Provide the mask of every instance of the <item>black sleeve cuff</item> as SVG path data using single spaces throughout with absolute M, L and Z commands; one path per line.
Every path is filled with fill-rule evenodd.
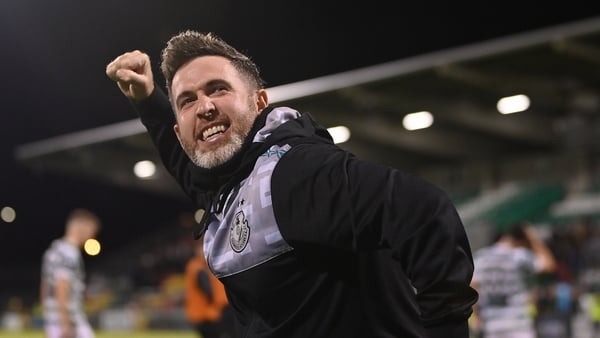
M 154 89 L 150 96 L 142 100 L 138 101 L 129 100 L 140 118 L 144 119 L 149 118 L 164 120 L 171 122 L 174 120 L 173 113 L 169 98 L 159 86 L 156 83 Z

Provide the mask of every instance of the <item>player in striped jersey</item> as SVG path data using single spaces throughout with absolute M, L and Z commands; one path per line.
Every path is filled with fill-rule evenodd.
M 96 215 L 86 209 L 75 209 L 69 215 L 66 222 L 64 237 L 54 240 L 44 254 L 42 261 L 40 296 L 43 305 L 45 330 L 47 338 L 93 338 L 94 334 L 83 308 L 83 300 L 85 288 L 85 272 L 83 259 L 81 253 L 81 248 L 86 240 L 95 236 L 100 227 L 100 221 Z
M 494 244 L 475 251 L 474 256 L 475 267 L 473 281 L 473 287 L 480 293 L 480 298 L 474 309 L 473 320 L 474 326 L 481 330 L 485 338 L 536 338 L 536 332 L 532 315 L 531 278 L 538 273 L 548 273 L 554 271 L 556 265 L 553 255 L 543 240 L 536 232 L 533 227 L 520 223 L 508 228 Z

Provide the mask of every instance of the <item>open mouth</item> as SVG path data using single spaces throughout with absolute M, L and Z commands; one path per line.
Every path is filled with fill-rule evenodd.
M 220 124 L 215 124 L 206 128 L 202 133 L 201 136 L 201 141 L 208 142 L 212 141 L 216 139 L 227 131 L 229 127 L 230 126 L 222 123 L 218 123 Z

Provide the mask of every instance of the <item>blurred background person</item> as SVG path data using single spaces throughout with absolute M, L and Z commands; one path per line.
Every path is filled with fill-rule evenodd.
M 207 265 L 204 254 L 203 245 L 203 241 L 199 240 L 194 243 L 194 254 L 187 263 L 185 273 L 185 306 L 186 318 L 193 326 L 196 332 L 203 338 L 235 338 L 234 333 L 233 322 L 231 319 L 232 314 L 229 310 L 229 304 L 223 284 L 212 274 Z
M 95 336 L 87 317 L 83 306 L 85 287 L 85 269 L 81 249 L 86 241 L 96 235 L 100 227 L 100 221 L 97 215 L 86 209 L 75 209 L 67 216 L 64 236 L 53 241 L 43 255 L 42 262 L 40 297 L 43 309 L 44 327 L 47 338 L 91 338 Z
M 592 226 L 590 219 L 584 218 L 575 224 L 579 234 L 580 241 L 577 243 L 580 250 L 581 262 L 581 271 L 579 281 L 583 295 L 582 299 L 585 306 L 585 312 L 592 325 L 593 337 L 600 337 L 600 228 L 597 226 Z
M 475 267 L 472 285 L 479 293 L 480 297 L 474 309 L 473 318 L 471 322 L 473 329 L 486 338 L 533 338 L 537 337 L 534 318 L 533 279 L 536 275 L 544 273 L 553 273 L 556 268 L 556 262 L 552 253 L 544 241 L 537 233 L 534 228 L 525 223 L 518 223 L 509 227 L 498 236 L 496 241 L 489 246 L 481 248 L 474 253 L 474 261 Z

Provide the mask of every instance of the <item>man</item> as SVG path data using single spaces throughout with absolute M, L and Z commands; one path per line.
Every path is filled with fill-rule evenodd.
M 478 295 L 470 286 L 473 268 L 471 251 L 461 220 L 447 195 L 435 186 L 398 170 L 362 161 L 333 144 L 331 136 L 307 114 L 288 107 L 271 107 L 257 67 L 249 58 L 213 34 L 186 31 L 172 37 L 163 51 L 161 67 L 170 101 L 154 83 L 149 56 L 139 51 L 124 53 L 107 66 L 106 73 L 133 103 L 162 157 L 164 164 L 190 198 L 207 211 L 195 232 L 196 239 L 204 233 L 205 256 L 212 271 L 225 285 L 229 301 L 234 308 L 240 337 L 468 337 L 467 320 Z
M 581 298 L 586 300 L 585 312 L 591 323 L 591 328 L 594 337 L 600 337 L 600 228 L 595 224 L 591 223 L 591 219 L 583 218 L 575 223 L 573 227 L 574 242 L 576 243 L 580 259 L 580 265 L 578 273 L 579 281 L 583 294 Z
M 83 308 L 83 300 L 85 288 L 85 274 L 84 265 L 81 253 L 81 248 L 87 239 L 93 238 L 98 232 L 100 225 L 100 220 L 94 213 L 85 209 L 74 209 L 68 216 L 66 222 L 65 233 L 62 238 L 54 240 L 44 254 L 42 263 L 40 296 L 44 313 L 46 338 L 93 338 L 94 334 Z
M 229 313 L 227 296 L 223 285 L 209 270 L 205 260 L 202 242 L 196 242 L 194 249 L 194 254 L 186 264 L 185 275 L 185 309 L 186 317 L 192 325 L 201 338 L 233 338 L 232 333 L 233 328 L 228 320 Z
M 549 273 L 554 271 L 556 267 L 554 256 L 544 241 L 536 232 L 534 228 L 524 223 L 518 223 L 506 229 L 502 234 L 492 245 L 480 249 L 475 252 L 475 271 L 472 283 L 480 295 L 473 318 L 473 328 L 481 332 L 485 338 L 533 338 L 537 337 L 532 309 L 534 305 L 532 294 L 532 278 L 539 273 Z

